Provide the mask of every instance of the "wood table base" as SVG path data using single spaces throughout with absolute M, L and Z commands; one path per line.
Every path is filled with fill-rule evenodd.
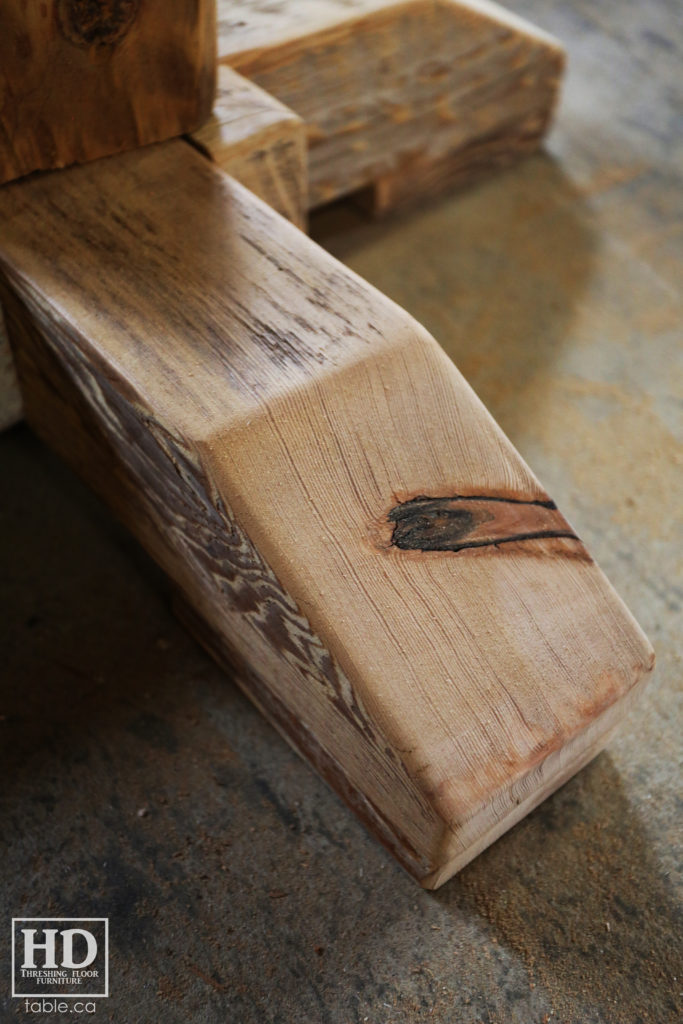
M 30 425 L 101 494 L 172 578 L 192 610 L 193 625 L 206 645 L 239 668 L 246 691 L 290 740 L 317 767 L 423 886 L 438 886 L 597 752 L 653 666 L 649 644 L 572 529 L 441 349 L 412 318 L 315 245 L 292 225 L 182 142 L 173 142 L 83 167 L 6 186 L 0 193 L 2 293 Z
M 468 184 L 534 150 L 540 144 L 555 107 L 564 61 L 563 51 L 557 41 L 488 0 L 352 0 L 307 0 L 264 5 L 258 0 L 230 0 L 219 5 L 218 90 L 211 117 L 188 137 L 202 152 L 298 226 L 305 228 L 308 208 L 361 189 L 363 205 L 375 215 L 423 201 L 448 188 Z M 21 417 L 21 401 L 7 344 L 0 328 L 0 431 Z M 89 151 L 91 157 L 111 150 L 105 147 Z M 86 157 L 76 154 L 61 163 Z

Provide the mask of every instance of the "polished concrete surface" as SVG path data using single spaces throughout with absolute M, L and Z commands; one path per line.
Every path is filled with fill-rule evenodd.
M 682 473 L 681 262 L 683 219 L 679 5 L 525 0 L 513 6 L 565 41 L 570 59 L 566 93 L 546 152 L 490 181 L 384 223 L 368 224 L 346 204 L 314 217 L 313 233 L 333 252 L 408 309 L 436 335 L 543 481 L 649 634 L 659 657 L 655 678 L 617 737 L 590 766 L 436 894 L 420 891 L 172 618 L 164 579 L 97 501 L 22 425 L 0 437 L 0 718 L 2 785 L 0 820 L 2 895 L 0 1021 L 57 1019 L 28 1014 L 9 995 L 9 918 L 13 916 L 109 916 L 111 923 L 111 998 L 100 1002 L 96 1017 L 118 1024 L 252 1022 L 500 1024 L 674 1024 L 682 1019 L 680 778 L 681 734 Z

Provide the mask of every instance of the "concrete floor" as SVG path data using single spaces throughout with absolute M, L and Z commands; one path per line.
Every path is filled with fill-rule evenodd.
M 383 224 L 367 224 L 347 206 L 315 217 L 313 232 L 332 251 L 407 308 L 440 340 L 554 496 L 652 639 L 659 657 L 656 678 L 619 735 L 597 760 L 436 894 L 421 892 L 173 620 L 163 578 L 90 493 L 21 426 L 0 436 L 0 711 L 2 788 L 0 830 L 4 922 L 13 916 L 111 917 L 111 997 L 101 1002 L 96 1016 L 119 1024 L 251 1022 L 561 1024 L 674 1024 L 682 1019 L 680 762 L 681 758 L 681 398 L 681 271 L 683 134 L 680 127 L 680 10 L 675 4 L 521 2 L 514 7 L 567 43 L 570 61 L 566 94 L 546 153 L 474 189 Z M 0 1021 L 35 1019 L 9 998 L 9 967 L 0 985 Z M 0 928 L 1 963 L 7 966 L 9 926 Z

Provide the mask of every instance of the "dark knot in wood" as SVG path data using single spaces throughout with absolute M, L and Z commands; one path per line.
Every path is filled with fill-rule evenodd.
M 98 46 L 111 46 L 119 42 L 128 32 L 138 12 L 140 0 L 58 0 L 57 7 L 58 23 L 62 33 L 69 41 L 81 47 Z
M 551 500 L 525 500 L 478 495 L 442 497 L 419 496 L 395 506 L 388 514 L 388 521 L 394 524 L 391 544 L 399 549 L 427 551 L 454 551 L 512 542 L 549 538 L 579 539 Z

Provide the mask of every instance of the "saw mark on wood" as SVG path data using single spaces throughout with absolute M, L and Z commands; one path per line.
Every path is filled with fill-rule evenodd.
M 391 543 L 394 547 L 404 550 L 435 551 L 458 551 L 515 542 L 553 538 L 579 540 L 552 500 L 529 500 L 480 495 L 468 496 L 432 497 L 421 495 L 392 507 L 387 518 L 394 526 Z

